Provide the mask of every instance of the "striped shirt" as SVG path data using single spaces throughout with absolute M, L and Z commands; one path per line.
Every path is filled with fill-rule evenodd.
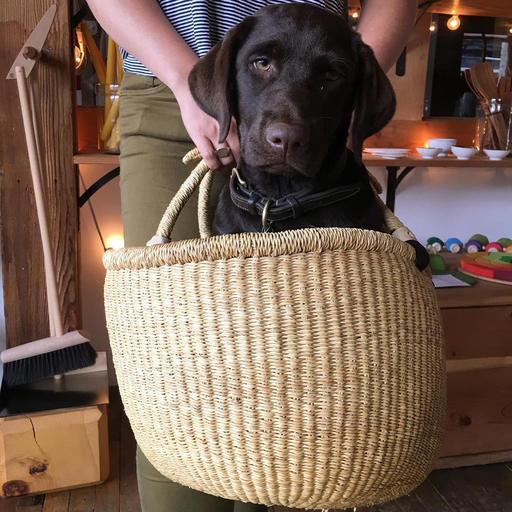
M 160 6 L 174 28 L 195 53 L 200 57 L 204 56 L 225 34 L 231 27 L 239 23 L 247 16 L 253 14 L 262 7 L 273 4 L 298 3 L 305 3 L 319 6 L 338 14 L 347 16 L 346 0 L 299 0 L 295 2 L 289 0 L 157 0 Z M 147 68 L 131 55 L 122 50 L 124 64 L 123 70 L 133 73 L 148 76 L 154 76 Z

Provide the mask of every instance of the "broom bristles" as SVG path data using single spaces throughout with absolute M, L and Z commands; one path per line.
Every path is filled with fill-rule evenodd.
M 76 345 L 22 359 L 4 363 L 3 374 L 3 379 L 8 386 L 15 386 L 32 382 L 94 365 L 97 357 L 97 353 L 89 342 Z

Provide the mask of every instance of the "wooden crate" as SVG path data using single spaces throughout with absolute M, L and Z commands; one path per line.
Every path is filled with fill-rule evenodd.
M 0 419 L 0 494 L 3 498 L 22 495 L 43 493 L 98 484 L 106 480 L 109 472 L 107 405 L 95 406 L 42 413 L 19 415 Z

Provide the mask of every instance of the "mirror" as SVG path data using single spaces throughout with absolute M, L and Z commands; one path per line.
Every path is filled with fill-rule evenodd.
M 424 107 L 424 117 L 475 117 L 478 102 L 468 86 L 464 77 L 464 71 L 473 65 L 484 62 L 490 63 L 497 76 L 510 76 L 512 60 L 512 18 L 500 18 L 469 16 L 454 17 L 448 14 L 433 14 L 430 28 L 431 34 Z

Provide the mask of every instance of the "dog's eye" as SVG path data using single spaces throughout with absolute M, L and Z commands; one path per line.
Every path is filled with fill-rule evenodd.
M 330 70 L 325 73 L 325 77 L 328 81 L 332 81 L 332 82 L 336 81 L 341 78 L 341 73 L 335 70 Z
M 263 71 L 268 71 L 270 68 L 270 60 L 266 58 L 260 58 L 262 59 L 258 59 L 253 62 L 253 66 L 258 70 Z

